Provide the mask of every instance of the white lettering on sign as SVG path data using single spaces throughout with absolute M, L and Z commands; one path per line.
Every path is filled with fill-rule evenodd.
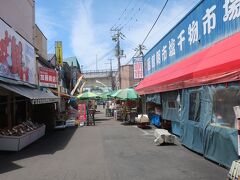
M 224 10 L 225 8 L 225 13 L 223 19 L 224 22 L 233 20 L 239 17 L 240 17 L 240 0 L 225 0 L 225 4 L 223 6 Z
M 152 69 L 155 68 L 155 54 L 153 54 L 152 57 Z
M 45 81 L 48 81 L 48 75 L 45 75 Z
M 175 55 L 175 39 L 172 38 L 169 42 L 169 55 L 170 57 Z
M 162 54 L 162 61 L 165 61 L 167 58 L 167 45 L 165 45 L 164 47 L 163 45 Z
M 198 40 L 198 21 L 193 21 L 191 22 L 193 23 L 189 24 L 188 29 L 188 33 L 189 37 L 188 40 L 191 46 L 194 42 L 197 42 Z
M 161 54 L 159 49 L 156 53 L 156 62 L 157 66 L 161 64 L 161 55 L 159 54 Z
M 178 36 L 179 41 L 178 44 L 178 45 L 180 49 L 181 52 L 183 48 L 183 42 L 185 41 L 185 37 L 183 35 L 185 32 L 185 30 L 182 30 Z
M 148 58 L 147 61 L 147 66 L 149 72 L 151 69 L 151 65 L 150 58 Z
M 52 82 L 52 77 L 53 76 L 49 75 L 49 81 Z
M 203 34 L 205 35 L 206 33 L 210 34 L 211 32 L 211 30 L 215 29 L 216 25 L 216 16 L 214 12 L 212 12 L 216 9 L 216 5 L 213 5 L 212 7 L 206 10 L 206 13 L 204 17 L 202 18 L 203 22 Z
M 40 80 L 43 80 L 44 82 L 44 75 L 40 75 Z

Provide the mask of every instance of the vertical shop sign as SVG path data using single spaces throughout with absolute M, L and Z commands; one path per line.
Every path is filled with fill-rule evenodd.
M 134 79 L 142 79 L 143 77 L 143 58 L 141 57 L 136 57 L 136 59 L 135 57 L 133 61 L 134 73 Z
M 57 61 L 57 65 L 62 66 L 63 66 L 63 59 L 62 46 L 62 42 L 60 41 L 56 41 L 55 44 L 55 52 Z
M 86 108 L 86 104 L 84 103 L 82 103 L 78 105 L 78 121 L 83 122 L 85 122 L 87 118 L 86 119 L 87 115 Z
M 35 52 L 33 46 L 31 45 L 18 34 L 4 22 L 0 19 L 0 76 L 16 80 L 18 80 L 32 84 L 36 84 L 36 67 Z

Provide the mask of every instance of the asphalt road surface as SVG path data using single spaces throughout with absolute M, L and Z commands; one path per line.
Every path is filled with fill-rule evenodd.
M 217 180 L 226 179 L 228 171 L 225 169 L 180 145 L 155 146 L 153 143 L 153 130 L 144 130 L 140 129 L 135 126 L 124 126 L 119 122 L 112 119 L 106 119 L 102 113 L 96 115 L 98 119 L 95 126 L 76 128 L 70 128 L 63 130 L 59 130 L 42 138 L 19 152 L 0 152 L 0 180 L 175 180 L 202 179 Z

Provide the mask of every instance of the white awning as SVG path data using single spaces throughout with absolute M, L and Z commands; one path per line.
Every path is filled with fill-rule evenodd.
M 28 86 L 17 85 L 2 83 L 0 83 L 0 87 L 1 87 L 8 90 L 18 94 L 26 97 L 29 98 L 32 104 L 42 104 L 58 102 L 58 97 L 53 94 L 52 92 L 44 91 L 39 90 L 39 89 L 27 87 Z

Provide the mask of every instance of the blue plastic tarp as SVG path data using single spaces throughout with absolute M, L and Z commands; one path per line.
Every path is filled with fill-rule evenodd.
M 227 87 L 219 85 L 220 86 L 206 86 L 198 88 L 190 89 L 186 89 L 182 91 L 182 109 L 180 117 L 180 135 L 182 144 L 191 149 L 197 152 L 203 154 L 207 158 L 219 163 L 227 167 L 231 166 L 232 161 L 238 159 L 237 148 L 237 130 L 233 128 L 226 127 L 214 124 L 212 120 L 213 118 L 213 96 L 216 90 L 223 88 L 232 88 L 229 86 Z M 190 93 L 197 92 L 201 94 L 200 98 L 201 104 L 199 121 L 194 121 L 189 119 L 190 99 Z M 235 88 L 237 88 L 240 90 L 239 86 Z

